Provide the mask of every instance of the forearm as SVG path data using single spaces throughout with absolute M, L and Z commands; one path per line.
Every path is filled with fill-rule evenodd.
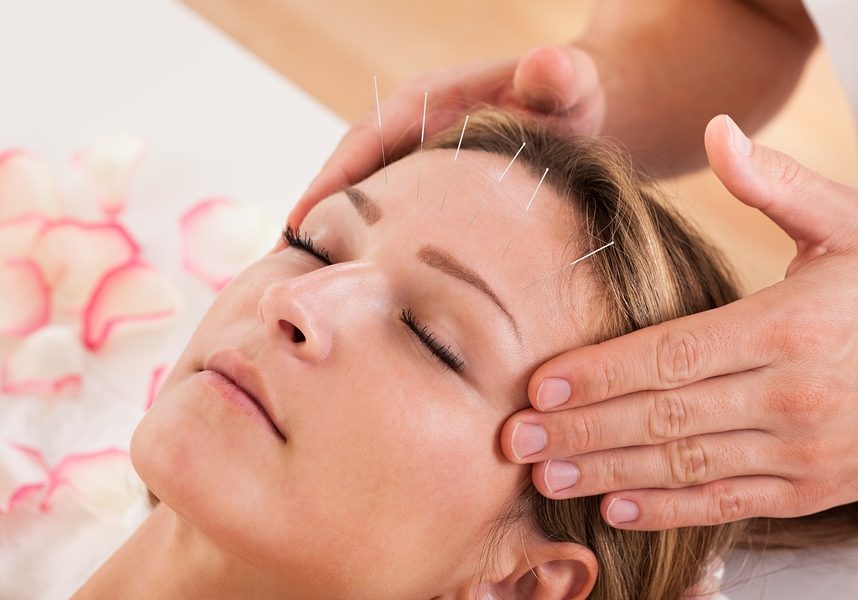
M 606 97 L 607 109 L 603 132 L 622 141 L 631 151 L 635 161 L 656 175 L 675 174 L 705 165 L 703 131 L 710 118 L 720 113 L 728 113 L 747 131 L 754 131 L 772 117 L 790 95 L 816 42 L 816 33 L 799 0 L 788 2 L 778 0 L 769 13 L 763 1 L 755 3 L 733 0 L 666 0 L 659 2 L 639 2 L 631 0 L 610 0 L 597 3 L 588 31 L 574 44 L 590 52 L 597 65 Z

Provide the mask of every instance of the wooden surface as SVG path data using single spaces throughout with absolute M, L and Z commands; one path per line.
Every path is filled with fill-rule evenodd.
M 539 43 L 560 43 L 573 39 L 585 26 L 593 0 L 544 0 L 536 3 L 517 0 L 445 0 L 403 2 L 392 0 L 184 0 L 188 5 L 343 118 L 351 122 L 374 107 L 371 76 L 378 75 L 381 96 L 389 93 L 402 81 L 426 69 L 451 65 L 487 57 L 514 57 Z M 755 140 L 789 153 L 808 166 L 836 180 L 858 187 L 858 155 L 854 125 L 846 102 L 823 50 L 816 51 L 793 98 L 769 125 L 755 136 Z M 743 206 L 726 192 L 711 173 L 704 171 L 664 183 L 668 192 L 731 257 L 749 292 L 780 279 L 795 247 L 781 231 L 758 212 Z

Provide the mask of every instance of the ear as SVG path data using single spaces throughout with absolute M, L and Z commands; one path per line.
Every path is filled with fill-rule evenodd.
M 549 541 L 535 534 L 522 537 L 510 536 L 507 560 L 501 561 L 507 571 L 489 580 L 485 580 L 476 587 L 476 600 L 493 600 L 501 598 L 524 598 L 532 600 L 584 600 L 589 596 L 595 584 L 598 572 L 598 564 L 595 556 L 589 548 L 572 542 Z

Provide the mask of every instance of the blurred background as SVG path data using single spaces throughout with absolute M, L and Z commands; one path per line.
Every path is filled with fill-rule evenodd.
M 378 75 L 381 96 L 389 95 L 401 82 L 425 70 L 490 57 L 517 57 L 537 44 L 573 41 L 586 25 L 594 0 L 543 0 L 535 3 L 512 0 L 441 0 L 414 2 L 375 0 L 309 2 L 302 0 L 183 0 L 191 8 L 349 123 L 375 108 L 370 76 Z M 835 180 L 858 187 L 858 148 L 850 111 L 823 49 L 816 49 L 796 93 L 773 121 L 753 138 L 790 154 L 807 166 Z M 781 279 L 794 250 L 794 244 L 763 216 L 732 199 L 710 172 L 699 172 L 664 184 L 669 194 L 728 252 L 749 292 Z

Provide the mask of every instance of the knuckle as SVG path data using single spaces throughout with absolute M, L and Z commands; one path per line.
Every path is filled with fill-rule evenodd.
M 702 342 L 693 334 L 687 331 L 677 331 L 672 328 L 668 328 L 661 335 L 656 348 L 656 357 L 659 381 L 664 385 L 671 386 L 695 379 L 699 373 L 704 362 Z
M 817 466 L 816 464 L 824 450 L 810 440 L 804 439 L 799 443 L 786 445 L 786 447 L 783 451 L 789 458 L 789 462 L 793 465 L 797 466 L 801 471 L 806 471 Z
M 618 384 L 621 380 L 619 367 L 617 363 L 612 360 L 606 358 L 600 362 L 597 374 L 597 381 L 599 389 L 599 398 L 604 399 L 613 397 Z
M 776 179 L 781 185 L 790 186 L 798 182 L 802 169 L 798 162 L 791 157 L 783 154 L 777 153 L 773 162 L 772 166 Z
M 687 428 L 688 411 L 684 400 L 678 393 L 671 391 L 655 392 L 650 395 L 648 413 L 648 433 L 652 441 L 659 442 L 680 438 L 684 436 Z
M 613 490 L 618 490 L 624 488 L 626 479 L 623 462 L 621 458 L 614 453 L 608 453 L 600 459 L 600 476 L 606 489 Z
M 681 487 L 698 483 L 704 481 L 711 471 L 711 460 L 707 452 L 700 443 L 689 439 L 681 439 L 667 444 L 667 461 L 669 466 L 671 483 L 674 487 Z
M 811 383 L 807 383 L 794 390 L 792 402 L 794 411 L 793 414 L 801 423 L 807 423 L 809 418 L 820 415 L 823 409 L 825 402 L 825 395 L 820 387 Z
M 814 343 L 813 334 L 818 329 L 819 324 L 802 310 L 793 310 L 784 316 L 783 325 L 777 329 L 780 336 L 781 355 L 789 359 L 795 359 L 806 353 L 808 345 Z
M 679 502 L 677 498 L 670 493 L 664 500 L 662 510 L 668 524 L 678 524 L 681 512 Z
M 597 421 L 589 414 L 582 413 L 572 415 L 564 429 L 564 446 L 574 454 L 589 452 L 596 449 L 599 438 L 599 427 Z
M 773 411 L 781 416 L 788 423 L 798 425 L 800 430 L 808 433 L 812 432 L 813 428 L 829 416 L 830 408 L 827 401 L 830 393 L 824 383 L 816 382 L 809 379 L 805 379 L 770 391 L 769 404 Z
M 750 503 L 745 495 L 735 489 L 724 486 L 717 486 L 713 490 L 709 497 L 709 508 L 707 518 L 707 523 L 713 525 L 731 522 L 746 518 L 750 516 Z

